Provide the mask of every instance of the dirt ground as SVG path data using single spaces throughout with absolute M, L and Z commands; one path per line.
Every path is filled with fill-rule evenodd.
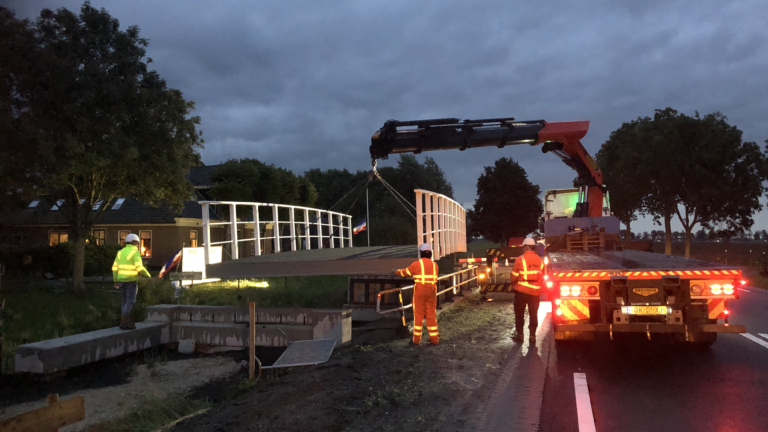
M 336 351 L 329 362 L 318 366 L 266 372 L 250 391 L 220 408 L 179 423 L 172 431 L 218 432 L 223 431 L 389 431 L 467 430 L 469 415 L 487 398 L 490 388 L 500 374 L 502 364 L 513 343 L 510 339 L 513 327 L 514 316 L 511 303 L 463 301 L 439 316 L 441 343 L 437 346 L 430 346 L 423 341 L 420 347 L 409 346 L 407 338 L 377 345 L 348 347 Z
M 219 355 L 156 361 L 135 366 L 130 377 L 123 383 L 96 388 L 72 389 L 71 393 L 63 389 L 60 395 L 60 399 L 66 399 L 70 396 L 85 395 L 86 420 L 60 430 L 63 432 L 80 431 L 88 426 L 119 417 L 133 411 L 141 403 L 149 398 L 160 399 L 171 394 L 178 393 L 184 394 L 191 389 L 209 382 L 223 379 L 240 371 L 240 363 L 229 356 Z M 45 396 L 43 398 L 0 408 L 0 419 L 6 418 L 46 406 Z M 53 382 L 50 392 L 59 391 Z

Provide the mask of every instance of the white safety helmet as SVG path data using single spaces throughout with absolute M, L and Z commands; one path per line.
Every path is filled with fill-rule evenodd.
M 125 239 L 125 243 L 139 242 L 139 237 L 135 234 L 128 234 Z
M 418 249 L 420 251 L 432 251 L 431 245 L 427 243 L 423 243 L 425 244 L 420 245 Z
M 531 237 L 526 237 L 528 238 L 525 238 L 522 244 L 522 246 L 535 246 L 536 244 L 535 240 Z

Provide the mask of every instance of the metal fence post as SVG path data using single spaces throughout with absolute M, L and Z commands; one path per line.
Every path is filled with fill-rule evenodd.
M 329 230 L 330 244 L 330 248 L 335 248 L 334 241 L 334 229 L 333 214 L 330 212 L 328 212 L 328 220 Z
M 320 210 L 317 210 L 316 213 L 317 220 L 316 224 L 317 228 L 317 235 L 318 249 L 323 249 L 323 233 L 322 214 Z
M 274 252 L 277 253 L 281 252 L 280 238 L 279 231 L 279 223 L 278 206 L 275 204 L 273 204 L 273 237 L 275 245 L 274 246 Z
M 207 266 L 210 262 L 210 245 L 211 241 L 210 236 L 210 226 L 209 203 L 202 203 L 201 206 L 202 206 L 203 236 L 204 258 L 205 263 Z
M 253 205 L 254 233 L 254 251 L 256 256 L 261 256 L 261 245 L 260 240 L 261 242 L 260 227 L 260 220 L 259 216 L 258 205 Z
M 353 247 L 353 233 L 352 220 L 351 216 L 347 216 L 347 229 L 348 235 L 349 247 Z
M 289 220 L 291 225 L 290 225 L 291 247 L 291 251 L 296 251 L 296 242 L 295 219 L 295 211 L 294 207 L 288 207 L 290 214 Z
M 417 247 L 424 243 L 423 239 L 424 225 L 424 210 L 422 201 L 423 197 L 421 190 L 415 190 L 416 202 L 416 208 L 417 230 Z
M 304 211 L 304 227 L 305 231 L 304 233 L 305 249 L 307 250 L 311 249 L 310 236 L 309 212 L 309 210 L 305 208 Z
M 238 246 L 237 225 L 236 204 L 229 204 L 230 209 L 231 249 L 231 257 L 233 260 L 238 259 Z

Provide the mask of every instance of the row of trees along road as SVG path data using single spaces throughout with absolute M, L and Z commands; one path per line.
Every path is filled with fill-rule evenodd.
M 85 241 L 94 223 L 108 207 L 99 204 L 127 194 L 152 205 L 169 205 L 179 208 L 194 191 L 184 177 L 191 166 L 200 163 L 199 151 L 203 142 L 198 127 L 200 119 L 190 114 L 195 105 L 183 98 L 180 91 L 168 88 L 156 71 L 149 69 L 150 59 L 146 57 L 147 40 L 140 36 L 136 25 L 120 31 L 119 22 L 103 9 L 97 10 L 86 2 L 77 15 L 66 9 L 42 11 L 36 23 L 18 19 L 6 8 L 0 7 L 0 195 L 0 207 L 6 207 L 41 196 L 64 202 L 58 207 L 68 221 L 70 240 L 74 245 L 73 284 L 76 291 L 84 288 L 83 277 Z
M 368 225 L 370 231 L 371 245 L 406 245 L 413 244 L 416 237 L 416 226 L 413 209 L 402 204 L 377 180 L 367 183 L 371 171 L 359 171 L 352 173 L 347 170 L 330 169 L 326 170 L 312 169 L 303 174 L 305 178 L 314 185 L 318 194 L 317 207 L 349 214 L 353 216 L 353 224 L 366 217 L 365 187 L 368 183 L 370 210 Z M 453 189 L 442 170 L 431 157 L 426 157 L 421 164 L 414 155 L 401 154 L 395 167 L 379 167 L 378 172 L 390 185 L 410 203 L 415 203 L 415 189 L 424 189 L 453 198 Z M 367 246 L 367 235 L 364 233 L 353 236 L 354 246 Z
M 697 225 L 712 230 L 715 226 L 735 234 L 750 229 L 754 222 L 753 214 L 761 209 L 760 198 L 766 190 L 764 183 L 768 177 L 768 160 L 757 143 L 742 141 L 742 131 L 730 124 L 722 113 L 688 116 L 670 108 L 655 111 L 653 118 L 644 117 L 625 123 L 612 133 L 596 155 L 596 159 L 604 174 L 604 180 L 610 193 L 612 211 L 626 226 L 629 239 L 631 222 L 637 219 L 638 214 L 648 214 L 658 223 L 663 223 L 665 234 L 665 254 L 671 254 L 672 231 L 671 222 L 675 216 L 682 225 L 686 235 L 685 256 L 689 257 L 692 234 Z

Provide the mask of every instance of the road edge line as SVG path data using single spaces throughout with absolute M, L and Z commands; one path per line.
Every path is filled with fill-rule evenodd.
M 741 333 L 742 336 L 764 347 L 764 348 L 768 348 L 768 342 L 764 341 L 761 339 L 751 334 L 747 333 Z
M 579 432 L 596 432 L 594 418 L 589 394 L 587 381 L 585 373 L 574 373 L 574 384 L 577 409 Z

